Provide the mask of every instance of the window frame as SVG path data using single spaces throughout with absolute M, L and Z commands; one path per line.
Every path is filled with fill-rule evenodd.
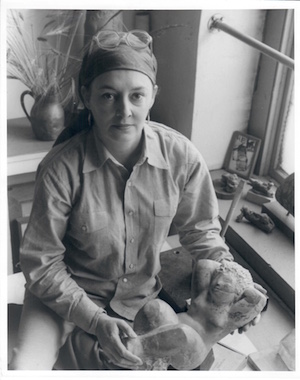
M 292 173 L 286 173 L 280 166 L 280 158 L 281 148 L 284 132 L 285 134 L 285 122 L 288 112 L 289 108 L 289 104 L 293 93 L 294 85 L 294 74 L 291 72 L 289 72 L 286 79 L 285 87 L 280 109 L 280 114 L 278 120 L 278 124 L 276 127 L 276 133 L 271 158 L 269 170 L 269 175 L 277 181 L 277 182 L 282 183 L 287 176 Z
M 288 107 L 294 80 L 294 75 L 293 71 L 284 65 L 261 54 L 257 75 L 249 121 L 248 129 L 248 133 L 262 140 L 262 144 L 254 173 L 260 176 L 269 176 L 280 184 L 287 177 L 287 173 L 277 168 L 279 160 L 281 138 L 284 132 L 284 120 Z M 294 41 L 294 9 L 267 10 L 263 42 L 268 45 L 289 56 L 293 57 Z

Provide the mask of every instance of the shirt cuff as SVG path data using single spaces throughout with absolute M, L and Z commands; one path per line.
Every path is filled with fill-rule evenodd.
M 96 335 L 96 330 L 99 318 L 103 314 L 107 314 L 104 308 L 98 306 L 91 300 L 85 295 L 77 304 L 73 309 L 70 314 L 69 319 L 77 326 L 85 331 L 90 334 Z

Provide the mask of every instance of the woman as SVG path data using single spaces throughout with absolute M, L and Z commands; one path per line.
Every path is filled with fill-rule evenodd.
M 60 349 L 75 327 L 97 337 L 105 360 L 125 368 L 140 365 L 142 360 L 127 350 L 121 338 L 137 336 L 129 325 L 141 307 L 159 295 L 161 286 L 158 276 L 160 269 L 159 253 L 173 221 L 179 233 L 181 243 L 196 259 L 232 260 L 231 254 L 219 235 L 218 208 L 209 173 L 201 156 L 188 139 L 164 125 L 146 121 L 157 94 L 156 78 L 157 64 L 151 49 L 151 37 L 144 31 L 124 33 L 101 31 L 94 37 L 90 48 L 83 61 L 79 77 L 80 93 L 88 116 L 83 124 L 76 125 L 76 134 L 53 148 L 41 163 L 37 174 L 34 203 L 21 250 L 21 265 L 27 281 L 24 305 L 18 343 L 10 367 L 12 369 L 52 369 Z

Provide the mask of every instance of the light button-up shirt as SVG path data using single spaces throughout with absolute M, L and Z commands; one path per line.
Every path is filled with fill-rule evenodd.
M 182 244 L 196 260 L 206 258 L 215 260 L 232 259 L 227 247 L 219 235 L 218 206 L 211 179 L 203 158 L 189 140 L 177 132 L 161 124 L 151 122 L 144 127 L 144 142 L 142 155 L 130 173 L 112 157 L 102 144 L 96 141 L 93 130 L 86 131 L 53 148 L 40 165 L 37 176 L 33 207 L 20 252 L 21 266 L 27 280 L 27 288 L 62 317 L 71 321 L 89 333 L 95 333 L 99 315 L 108 304 L 120 316 L 133 320 L 138 310 L 150 299 L 156 297 L 162 287 L 158 275 L 160 271 L 160 250 L 168 234 L 172 220 L 176 227 Z

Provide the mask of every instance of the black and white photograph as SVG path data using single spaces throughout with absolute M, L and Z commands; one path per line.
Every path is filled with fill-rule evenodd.
M 233 134 L 228 151 L 225 166 L 226 171 L 232 173 L 236 173 L 240 177 L 247 179 L 252 175 L 255 165 L 259 151 L 261 140 L 249 135 L 237 131 L 233 133 Z
M 129 379 L 155 376 L 181 378 L 186 374 L 192 378 L 233 377 L 296 378 L 299 368 L 296 358 L 297 342 L 297 242 L 295 210 L 297 95 L 300 11 L 297 1 L 210 2 L 189 3 L 130 2 L 73 1 L 1 0 L 1 182 L 3 219 L 1 281 L 1 332 L 0 379 L 31 378 Z

